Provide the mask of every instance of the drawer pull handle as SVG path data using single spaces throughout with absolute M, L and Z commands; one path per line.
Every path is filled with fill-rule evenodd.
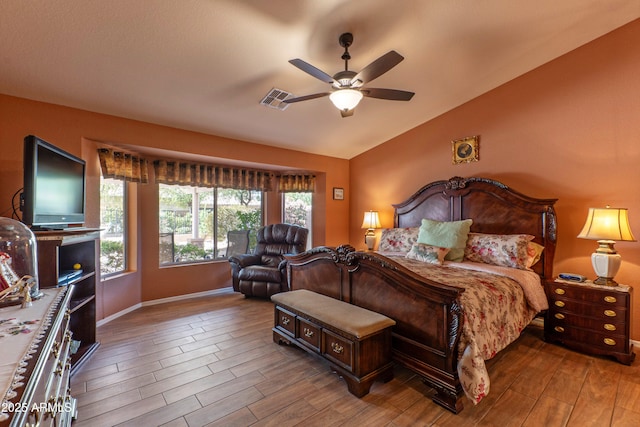
M 556 313 L 554 316 L 555 318 L 560 319 L 560 320 L 565 319 L 565 315 L 561 313 Z
M 345 348 L 337 343 L 333 342 L 332 341 L 331 346 L 332 350 L 336 353 L 339 354 L 343 353 L 344 349 Z
M 54 358 L 57 359 L 59 356 L 59 352 L 60 346 L 59 342 L 55 341 L 52 348 L 51 352 Z
M 565 294 L 565 290 L 560 288 L 556 288 L 558 289 L 555 289 L 555 293 L 559 295 L 563 295 Z
M 563 327 L 559 326 L 556 326 L 554 329 L 555 331 L 560 332 L 561 332 L 561 333 L 565 331 Z
M 607 345 L 613 346 L 616 345 L 616 341 L 610 338 L 604 338 L 603 342 Z
M 606 323 L 606 324 L 603 325 L 604 329 L 610 331 L 616 331 L 616 327 L 615 325 Z
M 282 324 L 286 326 L 287 325 L 290 323 L 290 318 L 283 316 L 282 319 Z
M 616 317 L 616 312 L 612 310 L 605 310 L 604 313 L 606 316 L 611 317 Z
M 616 297 L 612 296 L 605 296 L 604 299 L 604 301 L 609 303 L 613 303 L 617 302 L 617 301 Z
M 306 337 L 310 338 L 314 336 L 314 332 L 308 328 L 304 328 L 303 330 Z
M 562 301 L 555 301 L 554 305 L 555 304 L 558 307 L 564 307 L 565 305 L 566 304 Z

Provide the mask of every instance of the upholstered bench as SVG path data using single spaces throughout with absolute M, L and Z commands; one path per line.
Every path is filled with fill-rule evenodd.
M 395 321 L 381 314 L 307 290 L 297 290 L 273 295 L 271 299 L 275 304 L 275 318 L 273 330 L 273 340 L 277 343 L 293 344 L 313 354 L 319 355 L 330 363 L 330 367 L 346 381 L 349 391 L 357 397 L 362 397 L 368 393 L 373 382 L 379 380 L 386 382 L 393 378 L 393 369 L 391 359 L 391 329 L 395 325 Z

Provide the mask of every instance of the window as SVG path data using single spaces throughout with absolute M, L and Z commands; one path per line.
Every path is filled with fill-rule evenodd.
M 283 194 L 283 222 L 303 227 L 309 229 L 309 236 L 307 240 L 307 249 L 311 248 L 312 240 L 311 232 L 312 230 L 312 193 L 308 192 L 288 192 Z
M 126 246 L 126 225 L 127 221 L 126 214 L 126 182 L 122 180 L 106 178 L 101 177 L 100 188 L 100 226 L 101 230 L 100 255 L 100 265 L 101 273 L 103 277 L 108 275 L 125 271 L 127 267 Z
M 251 243 L 237 246 L 235 238 L 232 243 L 236 252 L 240 246 L 240 254 L 249 251 L 255 244 L 255 233 L 262 223 L 262 192 L 256 191 L 197 187 L 159 184 L 159 220 L 160 238 L 159 261 L 161 265 L 198 262 L 230 256 L 230 243 L 228 237 L 230 231 L 248 230 Z

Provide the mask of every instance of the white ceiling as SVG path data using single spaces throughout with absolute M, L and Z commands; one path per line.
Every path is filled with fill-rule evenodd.
M 0 93 L 196 131 L 341 158 L 351 158 L 614 29 L 640 17 L 640 0 L 236 0 L 0 0 Z M 409 103 L 365 98 L 358 106 L 353 117 L 343 119 L 327 97 L 293 104 L 283 112 L 258 103 L 274 86 L 299 96 L 329 90 L 329 85 L 311 77 L 287 62 L 298 57 L 332 75 L 344 68 L 338 38 L 342 32 L 354 33 L 349 70 L 358 71 L 389 50 L 397 50 L 406 60 L 367 86 L 408 90 L 417 93 Z

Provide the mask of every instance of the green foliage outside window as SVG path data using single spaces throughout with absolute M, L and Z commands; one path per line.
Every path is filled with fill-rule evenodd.
M 299 193 L 285 193 L 284 198 L 284 221 L 287 223 L 296 225 L 307 228 L 310 228 L 311 211 L 312 201 L 312 193 L 301 192 Z
M 100 244 L 101 248 L 101 272 L 104 274 L 114 273 L 123 270 L 124 262 L 124 246 L 122 241 L 101 240 Z
M 126 270 L 125 243 L 125 235 L 126 231 L 125 226 L 126 221 L 125 200 L 125 196 L 126 182 L 119 180 L 101 178 L 100 187 L 100 226 L 101 230 L 100 257 L 100 269 L 102 275 L 108 275 Z
M 255 246 L 255 233 L 262 223 L 262 192 L 230 189 L 215 189 L 180 186 L 160 185 L 159 192 L 160 264 L 203 261 L 226 255 L 227 239 L 227 232 L 234 230 L 250 230 L 250 248 Z M 198 209 L 198 229 L 193 231 L 193 217 L 195 209 Z

